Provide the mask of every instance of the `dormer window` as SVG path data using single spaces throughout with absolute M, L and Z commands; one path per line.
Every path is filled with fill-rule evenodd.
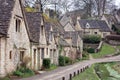
M 90 26 L 88 22 L 86 25 L 86 28 L 90 28 Z
M 16 32 L 20 32 L 21 20 L 20 19 L 16 19 Z

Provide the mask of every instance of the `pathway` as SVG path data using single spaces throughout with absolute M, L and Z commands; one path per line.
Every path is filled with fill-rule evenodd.
M 71 80 L 71 77 L 76 76 L 74 75 L 78 74 L 83 71 L 87 68 L 91 66 L 91 65 L 95 63 L 108 62 L 120 61 L 120 55 L 118 56 L 111 57 L 107 58 L 95 59 L 88 60 L 74 64 L 69 66 L 63 67 L 59 67 L 58 69 L 51 71 L 38 75 L 28 78 L 20 79 L 18 80 Z

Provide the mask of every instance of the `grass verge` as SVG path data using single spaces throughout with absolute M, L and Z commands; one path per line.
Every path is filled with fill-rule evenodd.
M 73 80 L 99 80 L 98 76 L 96 75 L 94 69 L 94 65 L 92 66 L 82 73 L 81 73 L 77 76 L 72 79 Z
M 105 57 L 105 56 L 114 54 L 116 50 L 115 48 L 108 44 L 103 44 L 103 45 L 100 52 L 96 53 L 94 53 L 92 54 L 93 58 L 98 58 Z

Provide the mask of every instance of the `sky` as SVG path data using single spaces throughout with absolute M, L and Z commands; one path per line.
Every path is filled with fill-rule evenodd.
M 119 6 L 120 9 L 120 0 L 116 0 L 116 2 L 115 2 L 117 6 Z

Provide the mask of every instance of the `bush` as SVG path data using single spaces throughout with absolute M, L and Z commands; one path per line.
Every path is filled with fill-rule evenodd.
M 91 48 L 88 48 L 87 51 L 89 53 L 95 53 L 95 49 Z
M 25 75 L 23 73 L 18 70 L 16 70 L 13 74 L 13 75 L 18 76 L 20 76 L 18 77 Z
M 63 56 L 59 56 L 59 66 L 63 66 L 68 65 L 72 63 L 72 60 L 68 57 Z
M 101 41 L 101 37 L 97 35 L 87 35 L 83 37 L 83 42 L 86 43 L 90 43 L 95 44 L 100 42 Z
M 65 61 L 64 56 L 59 56 L 59 66 L 65 66 Z
M 68 57 L 63 58 L 65 59 L 65 64 L 66 64 L 68 65 L 72 63 L 72 60 Z
M 28 77 L 34 75 L 34 72 L 28 68 L 21 67 L 21 68 L 17 70 L 14 72 L 13 71 L 13 75 L 21 77 Z
M 51 62 L 49 58 L 45 58 L 44 60 L 43 58 L 43 67 L 47 69 L 49 69 L 51 64 Z

